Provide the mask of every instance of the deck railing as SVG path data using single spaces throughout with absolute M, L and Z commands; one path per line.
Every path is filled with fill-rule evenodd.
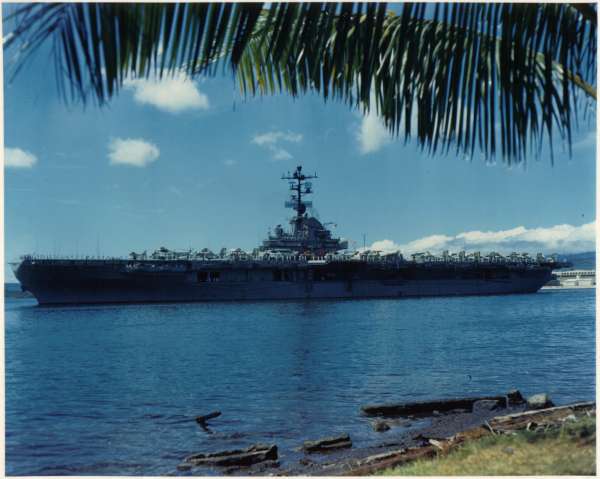
M 472 264 L 489 265 L 534 265 L 555 263 L 558 268 L 561 264 L 554 255 L 549 257 L 538 255 L 534 258 L 527 255 L 512 254 L 508 256 L 504 256 L 494 253 L 489 255 L 467 254 L 437 256 L 429 254 L 412 255 L 412 260 L 407 260 L 400 254 L 377 254 L 373 252 L 368 253 L 315 255 L 289 254 L 262 252 L 258 255 L 248 254 L 235 254 L 213 257 L 202 254 L 195 254 L 154 257 L 138 257 L 98 256 L 76 255 L 71 256 L 34 254 L 21 256 L 21 260 L 30 261 L 47 261 L 59 263 L 70 262 L 137 263 L 154 263 L 158 262 L 175 263 L 185 261 L 218 263 L 223 262 L 231 262 L 242 263 L 246 262 L 279 263 L 313 263 L 352 262 L 362 261 L 370 263 L 385 264 L 411 264 L 434 265 L 439 264 L 468 265 Z

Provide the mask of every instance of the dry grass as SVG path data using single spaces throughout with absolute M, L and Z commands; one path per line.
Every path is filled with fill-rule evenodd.
M 446 456 L 439 456 L 431 460 L 420 460 L 402 467 L 386 470 L 382 474 L 391 475 L 427 476 L 432 475 L 591 475 L 596 475 L 595 418 L 584 417 L 574 421 L 568 421 L 564 425 L 534 432 L 524 431 L 511 435 L 489 436 L 479 440 L 466 443 Z

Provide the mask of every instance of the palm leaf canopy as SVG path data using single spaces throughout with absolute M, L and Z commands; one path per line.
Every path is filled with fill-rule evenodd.
M 285 92 L 295 96 L 314 90 L 327 99 L 339 100 L 366 113 L 373 108 L 391 132 L 408 139 L 414 136 L 420 146 L 429 153 L 454 151 L 471 157 L 478 150 L 490 161 L 497 155 L 509 163 L 523 161 L 528 153 L 539 155 L 542 145 L 558 137 L 569 146 L 580 111 L 596 105 L 596 6 L 592 4 L 434 4 L 406 3 L 390 6 L 374 3 L 249 3 L 131 4 L 115 3 L 65 4 L 24 4 L 5 17 L 4 50 L 12 52 L 14 74 L 40 45 L 51 42 L 59 89 L 67 100 L 106 102 L 118 92 L 126 78 L 171 75 L 184 71 L 188 76 L 213 75 L 221 70 L 232 71 L 244 96 Z

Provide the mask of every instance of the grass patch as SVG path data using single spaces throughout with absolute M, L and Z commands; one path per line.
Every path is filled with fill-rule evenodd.
M 415 461 L 404 466 L 383 471 L 382 475 L 435 476 L 452 475 L 596 475 L 596 428 L 595 417 L 584 416 L 576 421 L 567 421 L 561 426 L 556 426 L 545 430 L 531 431 L 522 431 L 509 435 L 488 436 L 475 441 L 469 441 L 447 455 L 434 458 Z

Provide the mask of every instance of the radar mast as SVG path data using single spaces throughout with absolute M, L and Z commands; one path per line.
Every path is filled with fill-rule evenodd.
M 260 247 L 262 251 L 275 250 L 321 256 L 347 248 L 347 242 L 331 236 L 331 232 L 316 218 L 309 215 L 306 208 L 312 207 L 312 201 L 305 201 L 305 196 L 313 193 L 311 180 L 317 178 L 316 174 L 306 174 L 302 172 L 302 167 L 298 166 L 292 173 L 285 174 L 280 178 L 289 182 L 290 197 L 285 203 L 285 207 L 295 210 L 296 214 L 290 220 L 291 232 L 286 232 L 279 224 L 275 229 L 275 235 L 270 234 Z
M 312 183 L 306 180 L 314 179 L 318 178 L 316 174 L 310 175 L 305 175 L 302 171 L 302 166 L 297 166 L 296 170 L 291 175 L 288 171 L 287 175 L 282 175 L 282 179 L 289 181 L 289 187 L 292 192 L 289 200 L 285 202 L 285 207 L 293 209 L 296 211 L 296 216 L 292 220 L 294 236 L 300 230 L 306 211 L 307 207 L 312 207 L 312 201 L 303 201 L 302 196 L 305 195 L 312 194 Z

